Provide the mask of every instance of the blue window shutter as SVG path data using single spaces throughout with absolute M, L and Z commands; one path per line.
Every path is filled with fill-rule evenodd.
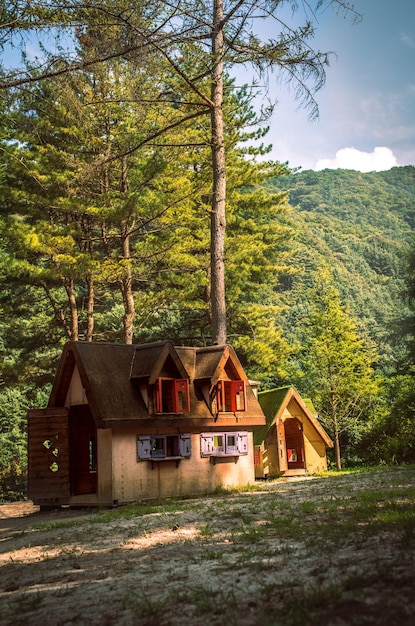
M 204 457 L 211 456 L 213 453 L 213 435 L 209 433 L 202 433 L 200 437 L 201 437 L 200 442 L 201 440 L 201 456 Z
M 248 433 L 246 432 L 239 432 L 238 435 L 238 450 L 239 454 L 243 455 L 248 454 Z
M 137 458 L 140 460 L 151 459 L 151 445 L 150 436 L 140 436 L 137 440 Z
M 191 438 L 190 434 L 183 434 L 179 436 L 179 444 L 180 454 L 182 457 L 189 458 L 191 455 Z

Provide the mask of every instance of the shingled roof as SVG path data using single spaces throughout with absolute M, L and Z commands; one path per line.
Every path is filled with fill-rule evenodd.
M 131 426 L 140 421 L 149 421 L 153 424 L 179 419 L 195 420 L 202 425 L 209 426 L 218 416 L 213 416 L 200 391 L 200 384 L 209 381 L 212 385 L 223 375 L 225 366 L 246 382 L 246 411 L 242 414 L 221 414 L 222 423 L 236 420 L 238 424 L 263 424 L 265 420 L 261 409 L 234 350 L 229 345 L 198 348 L 192 347 L 175 347 L 171 341 L 165 341 L 141 345 L 136 345 L 84 342 L 68 342 L 64 347 L 56 375 L 48 405 L 50 407 L 63 407 L 65 402 L 75 366 L 78 368 L 81 381 L 93 416 L 98 428 L 121 426 Z M 149 411 L 139 390 L 140 384 L 154 384 L 158 377 L 167 376 L 189 379 L 189 387 L 191 412 L 178 417 L 177 415 L 161 416 L 149 415 Z

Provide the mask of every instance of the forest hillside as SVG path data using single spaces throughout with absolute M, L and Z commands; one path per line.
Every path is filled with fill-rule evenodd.
M 349 170 L 304 171 L 272 180 L 274 188 L 289 191 L 290 204 L 295 208 L 295 236 L 297 247 L 291 264 L 296 273 L 282 279 L 281 288 L 285 293 L 288 309 L 283 320 L 287 333 L 296 333 L 299 318 L 303 314 L 313 276 L 324 264 L 330 267 L 342 300 L 358 323 L 361 332 L 374 343 L 380 356 L 378 364 L 385 373 L 393 371 L 398 357 L 399 329 L 402 318 L 409 313 L 402 295 L 406 292 L 408 254 L 414 241 L 415 213 L 415 167 L 395 167 L 389 171 L 366 173 Z
M 269 170 L 274 175 L 252 178 L 252 169 L 246 168 L 238 180 L 239 189 L 230 194 L 227 273 L 228 289 L 229 341 L 234 345 L 248 374 L 261 382 L 262 389 L 291 384 L 304 396 L 311 398 L 328 433 L 339 442 L 345 464 L 415 462 L 413 356 L 413 274 L 410 269 L 415 219 L 415 167 L 398 167 L 386 172 L 368 173 L 341 170 L 307 171 L 288 174 L 274 164 Z M 84 247 L 76 257 L 77 242 L 85 243 L 85 224 L 98 229 L 98 218 L 82 207 L 69 214 L 52 206 L 40 221 L 32 209 L 40 201 L 26 188 L 30 211 L 19 204 L 23 191 L 10 198 L 4 191 L 2 235 L 0 247 L 0 499 L 11 500 L 23 497 L 26 487 L 26 413 L 29 408 L 46 406 L 61 349 L 67 339 L 69 314 L 79 327 L 79 341 L 87 338 L 89 278 L 95 271 L 94 341 L 121 341 L 123 307 L 117 281 L 122 285 L 123 274 L 116 274 L 126 259 L 116 257 L 116 243 L 105 253 L 98 248 L 96 229 L 91 236 L 92 256 L 88 261 Z M 199 209 L 196 202 L 179 216 L 174 206 L 170 223 L 162 212 L 157 229 L 138 235 L 132 267 L 136 317 L 134 343 L 172 338 L 177 344 L 209 344 L 207 304 L 204 295 L 208 263 L 205 221 L 193 219 Z M 16 184 L 12 169 L 4 172 L 4 190 Z M 155 197 L 163 205 L 163 193 L 153 191 L 148 205 L 153 208 Z M 157 244 L 162 252 L 161 261 L 148 254 Z

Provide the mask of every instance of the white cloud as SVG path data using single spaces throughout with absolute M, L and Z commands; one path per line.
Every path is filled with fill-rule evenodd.
M 400 34 L 400 38 L 402 42 L 412 48 L 415 48 L 415 43 L 413 39 L 409 34 L 403 32 Z
M 397 160 L 391 149 L 384 147 L 375 147 L 372 153 L 361 151 L 352 147 L 341 149 L 336 152 L 335 158 L 331 159 L 320 159 L 317 163 L 315 170 L 332 169 L 350 169 L 365 172 L 390 170 L 393 167 L 398 165 Z

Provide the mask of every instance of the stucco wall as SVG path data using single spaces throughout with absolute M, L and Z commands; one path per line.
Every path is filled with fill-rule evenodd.
M 97 497 L 100 502 L 105 502 L 112 503 L 114 499 L 113 494 L 113 474 L 112 451 L 112 429 L 97 429 L 97 448 L 98 470 Z
M 227 487 L 242 486 L 254 483 L 253 442 L 252 433 L 249 433 L 249 453 L 235 458 L 231 457 L 223 459 L 202 458 L 200 454 L 200 434 L 191 434 L 191 440 L 192 450 L 191 457 L 181 459 L 177 464 L 175 460 L 152 461 L 148 460 L 137 460 L 137 437 L 139 433 L 135 430 L 120 429 L 112 431 L 113 499 L 122 502 L 162 497 L 209 493 L 219 486 Z

